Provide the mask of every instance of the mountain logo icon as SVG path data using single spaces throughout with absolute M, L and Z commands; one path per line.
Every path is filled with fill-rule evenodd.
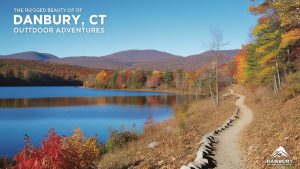
M 288 157 L 288 154 L 285 149 L 281 146 L 279 147 L 273 152 L 272 156 L 275 157 L 280 157 L 285 156 L 283 157 Z

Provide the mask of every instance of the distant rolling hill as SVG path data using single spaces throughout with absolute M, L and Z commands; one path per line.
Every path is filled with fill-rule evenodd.
M 185 58 L 184 66 L 183 67 L 189 70 L 193 70 L 197 69 L 202 66 L 209 63 L 210 62 L 215 62 L 216 60 L 216 53 L 213 51 L 207 51 L 200 54 L 192 55 L 191 55 Z M 220 63 L 225 63 L 232 60 L 239 50 L 221 50 L 220 52 L 221 54 L 220 59 Z
M 182 58 L 182 57 L 174 55 L 164 52 L 153 50 L 129 50 L 127 51 L 123 51 L 100 57 L 81 56 L 77 57 L 67 57 L 59 59 L 49 60 L 49 62 L 60 63 L 89 67 L 99 68 L 110 69 L 118 69 L 133 68 L 137 64 L 150 62 L 154 60 L 172 59 L 175 58 Z M 146 69 L 150 68 L 149 66 L 144 68 Z
M 182 68 L 186 70 L 195 70 L 209 63 L 217 61 L 216 60 L 216 56 L 215 52 L 211 51 L 210 51 L 205 52 L 200 54 L 183 57 L 177 57 L 165 58 L 155 59 L 145 62 L 138 63 L 130 67 L 133 68 L 153 69 L 162 70 L 168 69 L 172 70 L 180 68 Z M 220 60 L 221 64 L 232 60 L 233 58 L 239 50 L 223 50 L 219 53 L 221 53 Z
M 75 57 L 68 57 L 56 59 L 49 60 L 46 62 L 55 63 L 59 63 L 71 65 L 81 66 L 94 68 L 113 69 L 124 69 L 129 67 L 131 65 L 127 65 L 126 63 L 100 57 L 84 56 L 79 56 Z
M 124 51 L 115 53 L 108 55 L 100 57 L 102 58 L 109 59 L 125 63 L 131 63 L 132 65 L 138 63 L 146 62 L 158 59 L 164 59 L 177 58 L 181 58 L 181 56 L 179 56 L 168 53 L 155 50 L 127 50 L 129 51 Z
M 216 60 L 215 56 L 215 52 L 209 51 L 202 53 L 185 57 L 175 55 L 168 53 L 155 50 L 127 50 L 99 57 L 91 56 L 83 56 L 71 57 L 59 58 L 53 55 L 35 52 L 27 52 L 14 54 L 10 55 L 0 56 L 0 58 L 19 59 L 32 60 L 43 61 L 53 63 L 60 63 L 88 67 L 106 69 L 150 69 L 163 70 L 168 69 L 172 70 L 180 68 L 183 68 L 187 70 L 196 70 L 202 66 L 207 64 Z M 220 59 L 221 63 L 231 61 L 238 51 L 239 50 L 221 50 L 222 55 Z
M 15 59 L 30 60 L 41 61 L 45 61 L 51 59 L 57 59 L 58 57 L 51 54 L 45 53 L 41 53 L 30 51 L 29 52 L 15 53 L 16 54 L 6 55 L 0 55 L 0 58 L 5 59 Z

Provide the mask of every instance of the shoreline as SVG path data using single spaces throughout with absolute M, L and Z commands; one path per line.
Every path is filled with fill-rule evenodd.
M 199 100 L 181 108 L 174 112 L 174 118 L 166 120 L 164 122 L 152 124 L 151 130 L 147 130 L 141 134 L 139 139 L 130 143 L 116 152 L 109 152 L 102 156 L 97 163 L 98 168 L 130 168 L 128 167 L 137 168 L 150 167 L 159 168 L 163 166 L 167 168 L 179 168 L 183 165 L 193 160 L 198 149 L 199 141 L 197 138 L 206 134 L 224 123 L 228 118 L 232 116 L 232 112 L 237 109 L 234 104 L 233 98 L 230 97 L 224 101 L 220 107 L 216 109 L 209 98 Z M 149 148 L 153 143 L 155 146 Z M 208 118 L 200 118 L 205 116 Z M 123 158 L 122 162 L 119 161 Z M 209 119 L 209 124 L 207 120 L 207 119 Z
M 129 91 L 146 92 L 156 92 L 161 93 L 178 94 L 195 95 L 201 95 L 195 92 L 190 92 L 178 90 L 172 90 L 156 89 L 145 88 L 137 89 L 103 89 L 91 87 L 87 87 L 81 86 L 81 88 L 93 89 L 102 90 L 120 91 Z

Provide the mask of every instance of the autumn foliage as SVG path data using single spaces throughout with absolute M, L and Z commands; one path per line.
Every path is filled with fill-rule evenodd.
M 15 159 L 16 163 L 17 168 L 22 169 L 27 169 L 29 168 L 34 169 L 51 168 L 56 169 L 60 168 L 63 164 L 61 146 L 60 148 L 61 140 L 62 138 L 56 134 L 54 130 L 50 130 L 49 136 L 42 141 L 42 146 L 39 148 L 33 147 L 35 146 L 30 145 L 30 140 L 29 136 L 26 136 L 24 140 L 25 144 L 24 148 L 13 158 Z
M 106 71 L 103 70 L 99 72 L 96 77 L 96 82 L 98 87 L 105 88 L 106 86 L 106 80 L 107 76 L 108 76 Z
M 62 158 L 65 164 L 64 168 L 93 168 L 94 165 L 93 162 L 98 156 L 100 152 L 100 151 L 97 145 L 97 139 L 96 137 L 86 138 L 80 129 L 79 130 L 78 128 L 73 131 L 73 135 L 71 137 L 67 137 L 63 139 L 61 145 L 60 144 L 62 151 Z
M 33 85 L 82 85 L 87 79 L 89 75 L 95 74 L 100 71 L 100 69 L 90 68 L 60 64 L 42 62 L 38 61 L 25 60 L 7 59 L 0 59 L 0 85 Z
M 242 48 L 236 56 L 235 55 L 234 61 L 233 61 L 236 67 L 235 73 L 234 76 L 236 80 L 240 83 L 245 83 L 247 79 L 247 75 L 246 71 L 247 67 L 247 59 L 248 53 L 247 48 L 248 47 L 244 46 Z
M 130 142 L 137 140 L 138 136 L 134 126 L 133 127 L 131 130 L 126 129 L 124 126 L 121 126 L 119 130 L 112 129 L 110 132 L 110 136 L 108 140 L 105 145 L 106 150 L 111 151 L 118 149 L 123 147 Z
M 39 148 L 34 146 L 30 144 L 30 140 L 29 136 L 25 136 L 25 143 L 24 147 L 18 154 L 13 157 L 16 162 L 16 168 L 21 169 L 64 169 L 87 168 L 95 168 L 93 163 L 100 153 L 96 143 L 96 138 L 85 138 L 83 134 L 79 129 L 75 129 L 71 137 L 61 136 L 57 135 L 55 131 L 51 129 L 48 136 L 42 142 L 42 146 Z
M 299 8 L 300 4 L 299 0 L 279 1 L 274 1 L 264 0 L 258 5 L 249 7 L 249 11 L 253 14 L 259 16 L 257 25 L 253 28 L 252 33 L 253 38 L 252 42 L 242 49 L 236 56 L 234 60 L 236 72 L 235 73 L 235 78 L 237 82 L 242 83 L 246 82 L 248 83 L 269 85 L 271 84 L 275 86 L 280 85 L 281 77 L 286 77 L 288 73 L 293 73 L 299 69 L 299 57 L 300 35 L 300 29 L 299 25 L 300 21 Z

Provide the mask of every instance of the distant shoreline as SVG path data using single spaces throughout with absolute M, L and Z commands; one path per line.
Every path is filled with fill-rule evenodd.
M 90 88 L 93 89 L 102 90 L 106 90 L 117 91 L 115 90 L 124 91 L 131 91 L 146 92 L 157 92 L 162 93 L 177 94 L 185 94 L 196 95 L 199 94 L 194 92 L 190 92 L 175 90 L 171 90 L 155 89 L 148 89 L 150 88 L 145 89 L 141 88 L 143 89 L 106 89 L 94 88 Z M 89 87 L 86 87 L 82 86 L 82 88 L 86 88 L 89 89 Z

